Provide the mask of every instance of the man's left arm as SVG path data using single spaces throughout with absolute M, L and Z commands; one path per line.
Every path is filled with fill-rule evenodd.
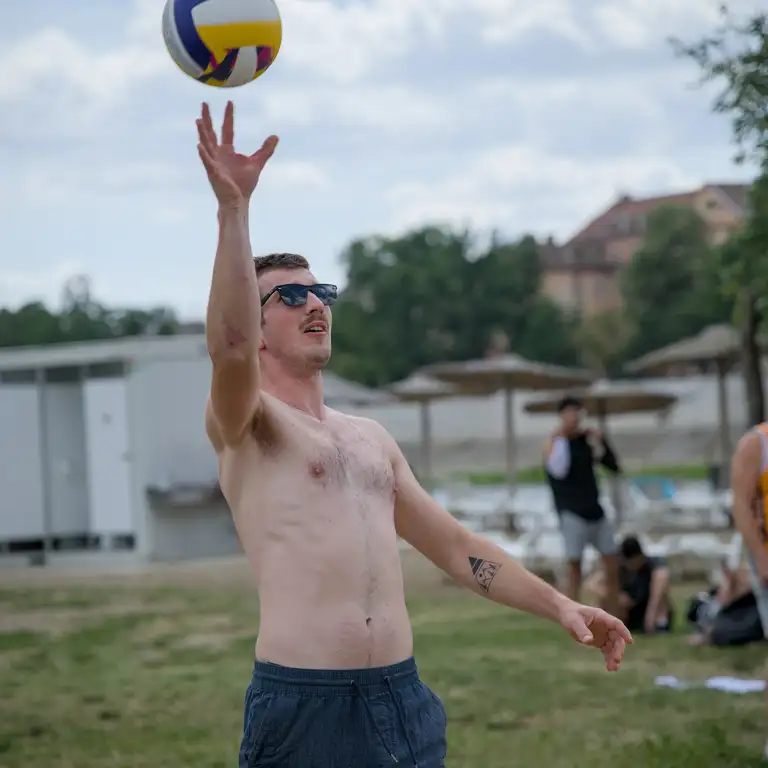
M 496 545 L 464 527 L 419 485 L 399 449 L 389 435 L 396 486 L 395 523 L 398 535 L 461 585 L 493 601 L 561 624 L 578 642 L 599 647 L 604 653 L 609 670 L 618 669 L 626 642 L 631 642 L 631 636 L 622 623 L 601 610 L 577 604 L 525 568 Z

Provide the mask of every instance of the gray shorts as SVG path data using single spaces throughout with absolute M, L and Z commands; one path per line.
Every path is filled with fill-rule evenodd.
M 564 540 L 566 558 L 570 561 L 581 561 L 584 550 L 588 544 L 593 546 L 601 556 L 617 555 L 617 547 L 614 528 L 611 522 L 605 517 L 596 521 L 586 520 L 569 511 L 561 511 L 560 516 L 560 527 Z
M 768 639 L 768 588 L 760 578 L 753 558 L 748 551 L 746 557 L 750 574 L 753 591 L 755 597 L 764 634 Z

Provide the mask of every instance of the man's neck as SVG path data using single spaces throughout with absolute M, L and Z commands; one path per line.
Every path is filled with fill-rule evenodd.
M 325 416 L 324 396 L 322 375 L 320 370 L 313 371 L 301 376 L 289 373 L 280 369 L 272 370 L 262 370 L 262 389 L 282 402 L 319 420 L 323 420 Z

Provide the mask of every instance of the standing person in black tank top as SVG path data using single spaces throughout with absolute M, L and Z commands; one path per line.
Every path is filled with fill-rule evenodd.
M 610 445 L 600 431 L 581 428 L 582 403 L 577 399 L 569 396 L 562 399 L 558 407 L 561 424 L 550 440 L 545 452 L 545 467 L 564 539 L 566 557 L 568 561 L 568 596 L 578 601 L 582 582 L 582 557 L 586 545 L 590 544 L 597 549 L 603 561 L 606 588 L 604 609 L 616 616 L 618 608 L 618 570 L 617 547 L 614 528 L 606 517 L 599 500 L 599 489 L 593 465 L 598 462 L 614 473 L 620 472 L 617 459 Z

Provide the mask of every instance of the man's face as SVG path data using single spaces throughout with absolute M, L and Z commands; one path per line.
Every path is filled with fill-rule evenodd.
M 262 307 L 262 336 L 260 352 L 295 367 L 306 368 L 323 368 L 331 356 L 331 329 L 332 317 L 330 308 L 311 292 L 308 292 L 306 305 L 288 307 L 281 299 L 278 292 L 273 292 Z M 313 285 L 318 282 L 309 270 L 293 268 L 285 269 L 281 268 L 268 271 L 259 276 L 259 289 L 262 297 L 279 285 L 290 284 Z
M 569 405 L 561 411 L 560 415 L 562 426 L 566 432 L 575 432 L 579 428 L 581 421 L 581 409 L 575 405 Z

